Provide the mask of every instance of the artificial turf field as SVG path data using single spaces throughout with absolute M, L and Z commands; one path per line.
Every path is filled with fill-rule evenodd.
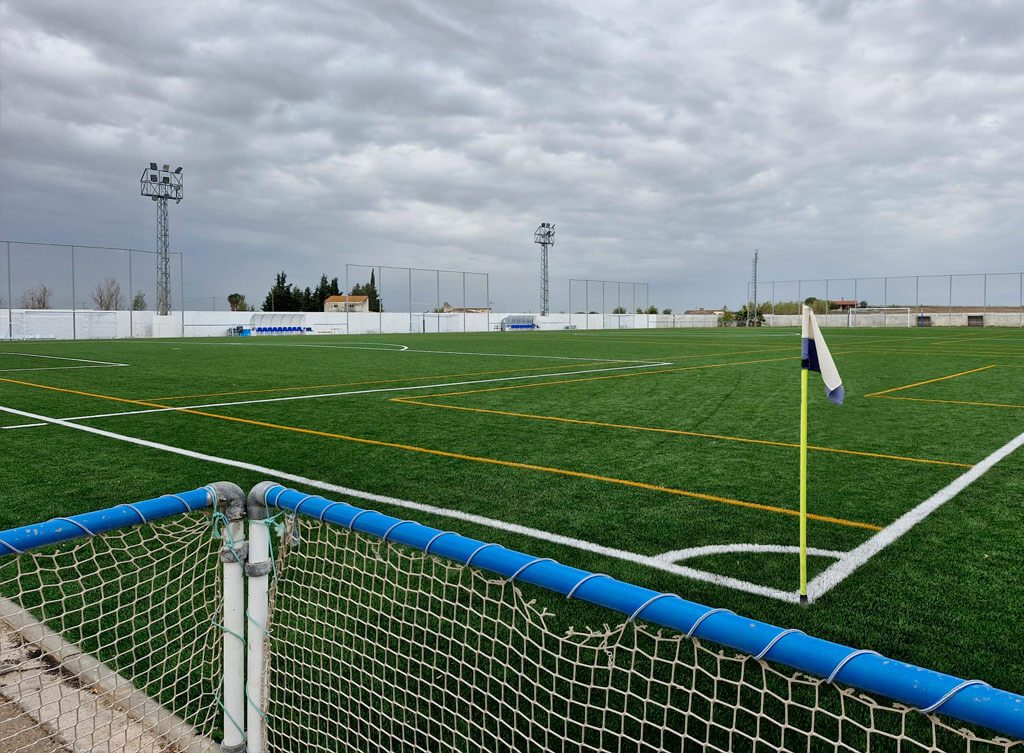
M 4 343 L 0 353 L 0 529 L 227 480 L 246 488 L 267 477 L 329 498 L 346 499 L 339 486 L 429 506 L 418 509 L 356 499 L 351 502 L 682 596 L 700 602 L 1013 691 L 1024 692 L 1024 563 L 1021 452 L 990 458 L 1024 432 L 1024 333 L 1016 330 L 831 329 L 824 331 L 847 389 L 845 406 L 828 404 L 818 375 L 811 375 L 809 418 L 809 535 L 812 606 L 798 606 L 798 473 L 800 338 L 798 330 L 654 330 Z M 85 433 L 74 426 L 95 427 L 116 436 Z

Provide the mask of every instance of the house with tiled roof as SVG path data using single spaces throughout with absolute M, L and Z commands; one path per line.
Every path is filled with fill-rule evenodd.
M 369 300 L 367 295 L 334 295 L 325 299 L 324 306 L 324 312 L 369 312 Z

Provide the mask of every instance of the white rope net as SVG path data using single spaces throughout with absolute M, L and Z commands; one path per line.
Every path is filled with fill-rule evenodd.
M 33 753 L 57 751 L 182 751 L 211 753 L 219 749 L 211 736 L 218 735 L 222 632 L 216 621 L 220 606 L 219 541 L 212 538 L 209 515 L 189 514 L 103 534 L 0 559 L 0 669 L 0 751 Z
M 927 715 L 697 640 L 635 624 L 591 630 L 554 630 L 557 617 L 527 598 L 522 588 L 477 570 L 305 518 L 278 552 L 271 616 L 268 699 L 268 742 L 270 751 L 660 751 L 1003 751 L 1024 749 L 1024 743 L 1004 740 L 935 715 Z M 534 591 L 542 601 L 560 598 Z

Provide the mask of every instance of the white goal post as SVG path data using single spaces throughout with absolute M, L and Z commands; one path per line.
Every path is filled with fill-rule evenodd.
M 848 309 L 848 327 L 913 327 L 912 308 L 905 306 L 894 306 L 890 307 L 859 307 Z

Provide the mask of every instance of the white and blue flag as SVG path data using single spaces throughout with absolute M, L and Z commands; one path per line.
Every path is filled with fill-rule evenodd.
M 813 312 L 809 306 L 804 306 L 802 320 L 802 368 L 821 373 L 827 392 L 828 399 L 835 404 L 843 404 L 844 390 L 841 379 L 821 332 Z

